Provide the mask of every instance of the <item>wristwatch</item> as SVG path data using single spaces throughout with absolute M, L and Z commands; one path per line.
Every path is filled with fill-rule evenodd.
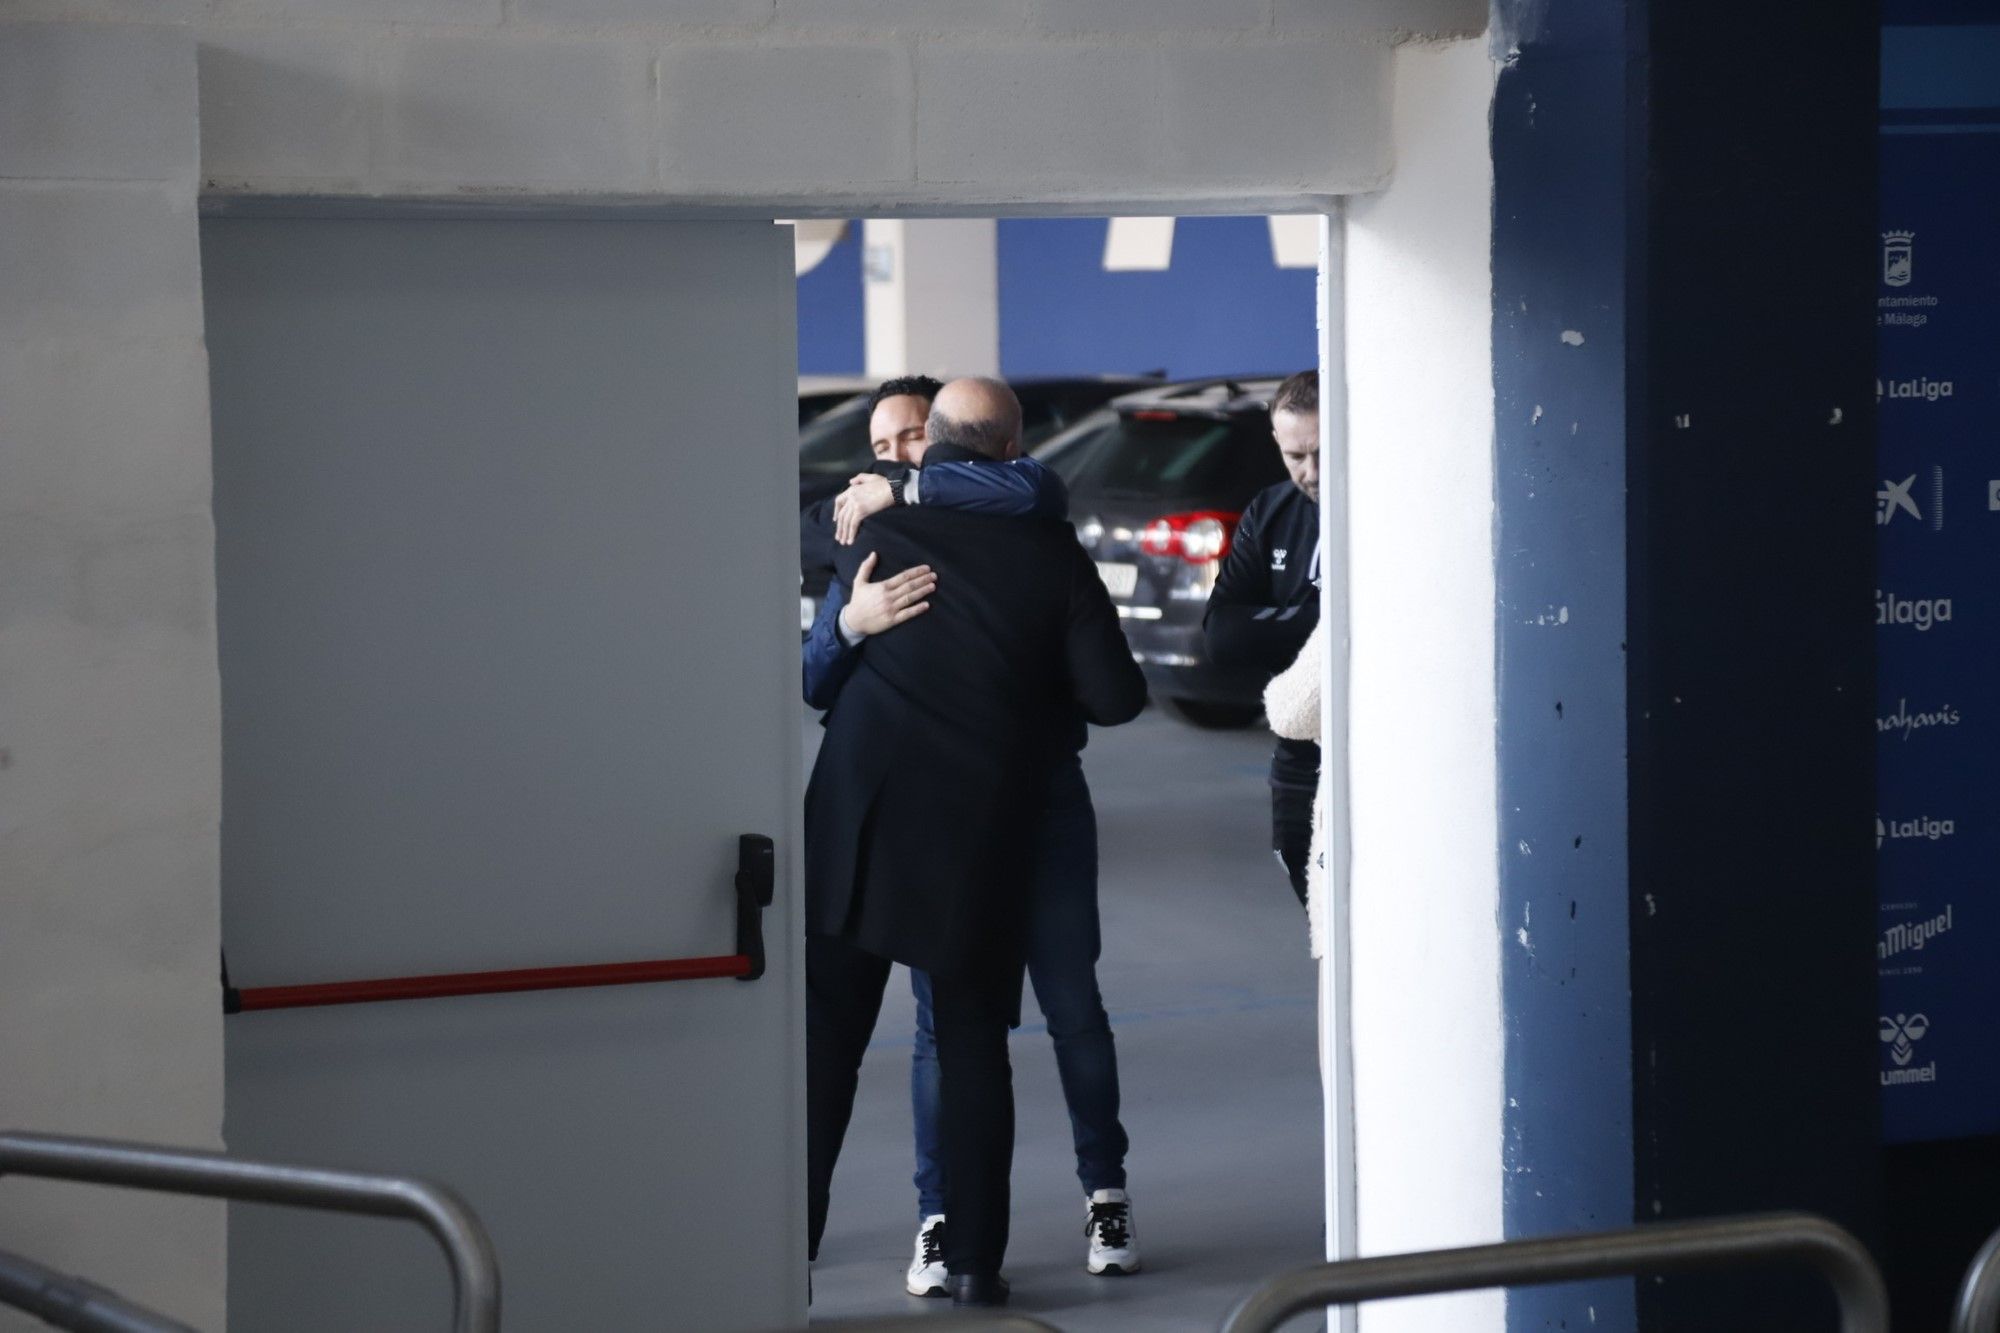
M 897 476 L 889 479 L 888 484 L 892 500 L 892 506 L 899 506 L 905 503 L 905 493 L 906 477 Z

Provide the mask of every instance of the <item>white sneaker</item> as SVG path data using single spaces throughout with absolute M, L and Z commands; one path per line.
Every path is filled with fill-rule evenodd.
M 1107 1189 L 1094 1192 L 1088 1203 L 1085 1233 L 1089 1241 L 1087 1265 L 1089 1273 L 1096 1275 L 1130 1275 L 1138 1272 L 1141 1267 L 1132 1222 L 1130 1198 L 1123 1189 Z
M 915 1239 L 913 1257 L 906 1275 L 906 1290 L 914 1297 L 948 1297 L 948 1275 L 943 1252 L 946 1219 L 944 1215 L 930 1215 L 923 1219 Z

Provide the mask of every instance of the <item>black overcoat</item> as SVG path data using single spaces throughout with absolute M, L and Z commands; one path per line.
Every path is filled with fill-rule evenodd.
M 1073 746 L 1077 714 L 1103 726 L 1127 722 L 1144 706 L 1145 688 L 1103 584 L 1067 522 L 981 516 L 938 509 L 897 507 L 867 520 L 856 545 L 837 553 L 838 575 L 848 586 L 865 555 L 878 553 L 877 581 L 919 564 L 930 564 L 939 577 L 930 612 L 870 641 L 825 720 L 826 733 L 808 787 L 805 811 L 807 932 L 838 937 L 881 957 L 944 975 L 1019 953 L 1026 895 L 1025 866 L 1047 776 L 1057 756 Z

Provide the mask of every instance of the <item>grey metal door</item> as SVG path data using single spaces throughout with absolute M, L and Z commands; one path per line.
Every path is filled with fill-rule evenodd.
M 244 1013 L 226 1020 L 227 1145 L 234 1151 L 434 1177 L 462 1191 L 495 1235 L 510 1329 L 757 1329 L 800 1319 L 804 1306 L 798 740 L 793 286 L 789 233 L 767 223 L 219 218 L 202 225 L 212 379 L 224 755 L 223 926 L 232 984 L 251 987 L 732 953 L 739 834 L 767 834 L 777 843 L 777 902 L 764 916 L 771 970 L 761 981 L 707 980 Z M 369 1223 L 235 1207 L 231 1215 L 231 1326 L 254 1333 L 444 1328 L 448 1308 L 433 1256 Z

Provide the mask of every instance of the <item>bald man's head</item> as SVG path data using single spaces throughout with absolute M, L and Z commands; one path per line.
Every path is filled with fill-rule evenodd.
M 945 445 L 966 449 L 996 459 L 1009 459 L 1019 454 L 1022 419 L 1021 408 L 1015 393 L 1001 380 L 983 377 L 957 379 L 945 385 L 934 398 L 926 433 L 930 447 Z

